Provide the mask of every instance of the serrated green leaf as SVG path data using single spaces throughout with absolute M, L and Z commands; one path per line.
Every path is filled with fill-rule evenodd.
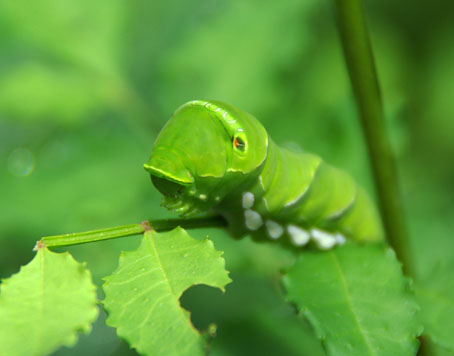
M 1 288 L 0 301 L 0 355 L 10 356 L 21 355 L 47 355 L 62 345 L 71 346 L 76 342 L 78 331 L 86 332 L 90 331 L 91 324 L 96 318 L 98 311 L 96 304 L 96 291 L 89 271 L 81 264 L 74 260 L 69 253 L 55 253 L 45 249 L 40 249 L 33 260 L 21 269 L 18 273 L 3 281 Z
M 324 344 L 328 355 L 349 356 L 415 355 L 418 347 L 416 337 L 421 329 L 415 315 L 417 306 L 408 290 L 407 281 L 402 274 L 401 267 L 392 250 L 381 246 L 358 246 L 351 243 L 327 252 L 309 252 L 302 255 L 284 278 L 284 283 L 289 298 L 307 318 Z
M 190 322 L 189 313 L 180 306 L 179 299 L 185 290 L 194 284 L 204 284 L 224 290 L 224 286 L 230 281 L 221 252 L 215 250 L 212 242 L 207 239 L 201 241 L 193 239 L 180 227 L 166 233 L 146 232 L 138 250 L 121 254 L 118 270 L 108 277 L 103 287 L 106 295 L 104 305 L 109 314 L 106 323 L 117 328 L 118 335 L 126 340 L 141 354 L 149 355 L 182 356 L 187 355 L 191 356 L 204 355 L 204 345 L 202 337 Z
M 434 342 L 454 352 L 454 280 L 453 278 L 454 266 L 439 266 L 423 281 L 415 285 L 416 295 L 421 307 L 421 311 L 420 315 L 424 325 L 424 333 L 429 335 Z

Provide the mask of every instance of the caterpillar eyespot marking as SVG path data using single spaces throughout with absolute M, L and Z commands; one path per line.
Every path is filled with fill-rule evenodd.
M 243 140 L 240 137 L 236 136 L 238 137 L 234 137 L 233 142 L 234 147 L 237 149 L 244 150 L 245 148 L 245 144 Z
M 382 226 L 375 206 L 364 190 L 346 173 L 322 161 L 319 156 L 302 150 L 297 152 L 279 146 L 273 141 L 259 121 L 251 115 L 232 105 L 218 101 L 194 100 L 180 107 L 162 130 L 155 141 L 149 161 L 144 166 L 151 176 L 153 184 L 164 195 L 162 205 L 186 218 L 203 211 L 224 215 L 233 234 L 241 236 L 249 235 L 257 241 L 275 240 L 299 248 L 312 242 L 317 247 L 325 250 L 344 243 L 349 239 L 364 242 L 380 241 L 384 237 Z

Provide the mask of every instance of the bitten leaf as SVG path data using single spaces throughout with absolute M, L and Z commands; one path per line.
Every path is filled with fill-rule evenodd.
M 416 294 L 421 307 L 421 311 L 420 315 L 424 326 L 424 333 L 430 336 L 431 339 L 439 345 L 454 351 L 454 280 L 453 276 L 454 270 L 454 265 L 449 266 L 439 266 L 423 281 L 415 285 Z
M 141 354 L 158 356 L 187 355 L 195 356 L 204 354 L 204 342 L 199 332 L 192 326 L 188 312 L 180 306 L 179 299 L 184 291 L 195 284 L 204 284 L 224 290 L 224 286 L 230 281 L 221 252 L 215 250 L 212 242 L 207 239 L 200 241 L 192 238 L 181 227 L 165 233 L 146 232 L 138 249 L 134 251 L 123 253 L 120 257 L 119 266 L 116 271 L 105 279 L 104 289 L 106 297 L 103 303 L 108 313 L 107 324 L 117 328 L 117 334 L 124 339 Z
M 47 355 L 63 345 L 69 346 L 74 345 L 77 339 L 77 331 L 89 332 L 98 312 L 96 305 L 96 288 L 92 281 L 90 273 L 83 264 L 76 262 L 69 253 L 54 253 L 42 247 L 30 263 L 22 267 L 18 273 L 2 281 L 0 297 L 0 355 Z
M 351 243 L 327 252 L 309 252 L 301 255 L 295 265 L 291 267 L 283 280 L 290 301 L 294 303 L 310 322 L 329 355 L 348 356 L 415 355 L 418 348 L 417 336 L 421 329 L 416 317 L 417 306 L 408 290 L 408 284 L 393 251 L 380 245 L 358 246 Z

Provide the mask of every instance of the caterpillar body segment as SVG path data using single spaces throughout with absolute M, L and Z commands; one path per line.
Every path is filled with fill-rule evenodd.
M 285 244 L 300 247 L 312 242 L 321 249 L 328 249 L 349 239 L 360 241 L 377 241 L 383 239 L 383 231 L 374 205 L 365 192 L 347 173 L 324 162 L 319 156 L 305 152 L 296 152 L 280 147 L 274 143 L 258 120 L 251 115 L 228 104 L 214 101 L 192 101 L 179 108 L 161 131 L 154 145 L 150 159 L 144 166 L 151 176 L 154 185 L 164 195 L 163 205 L 183 216 L 190 216 L 200 212 L 210 211 L 222 214 L 228 221 L 231 232 L 236 238 L 249 234 L 256 240 L 278 240 Z

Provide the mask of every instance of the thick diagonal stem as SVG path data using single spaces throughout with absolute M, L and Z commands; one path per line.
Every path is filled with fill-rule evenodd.
M 404 216 L 398 184 L 397 172 L 393 154 L 386 130 L 382 102 L 369 35 L 366 25 L 362 0 L 335 0 L 338 21 L 344 52 L 349 73 L 360 115 L 361 122 L 368 150 L 378 197 L 380 210 L 388 242 L 394 249 L 399 259 L 403 262 L 405 272 L 413 277 L 414 269 L 409 241 L 405 223 Z
M 334 0 L 335 4 L 344 53 L 352 85 L 359 110 L 362 125 L 367 145 L 382 217 L 388 241 L 403 264 L 404 273 L 412 277 L 416 277 L 411 253 L 411 249 L 406 229 L 394 158 L 386 131 L 382 102 L 372 49 L 365 20 L 363 4 L 362 0 Z M 420 337 L 421 345 L 418 355 L 430 356 L 434 354 L 430 341 L 425 337 Z

